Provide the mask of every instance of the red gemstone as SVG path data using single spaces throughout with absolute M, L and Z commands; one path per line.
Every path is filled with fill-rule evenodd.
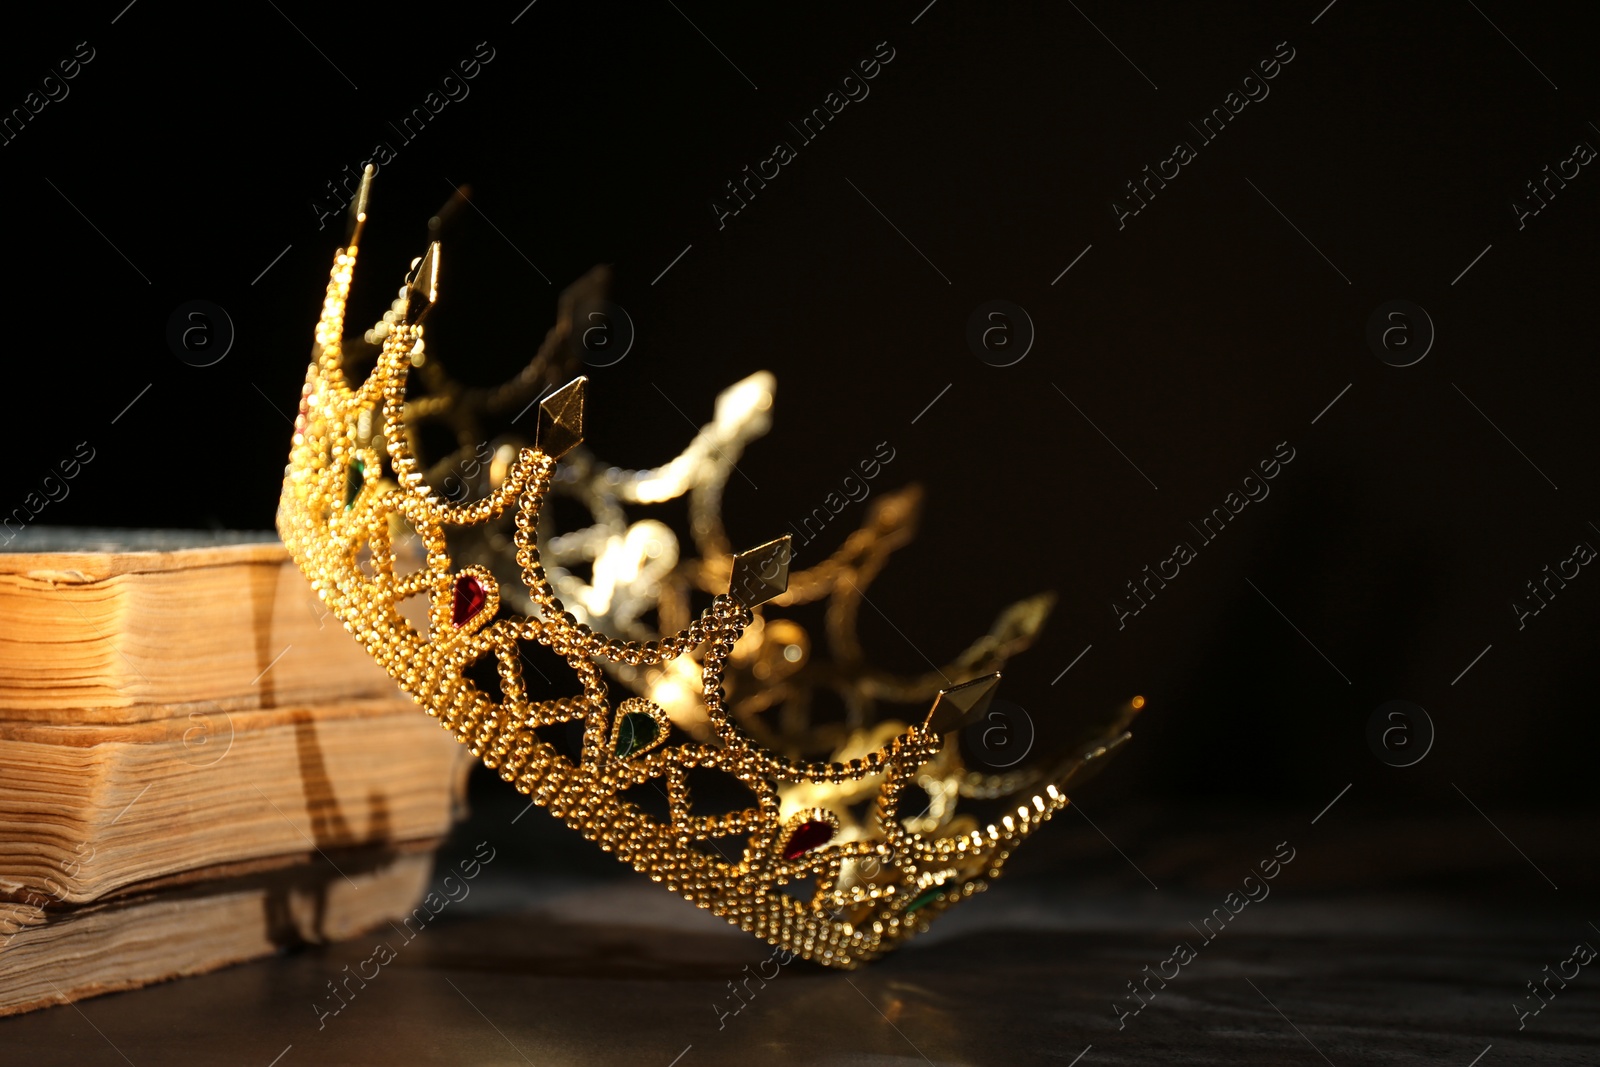
M 817 819 L 811 819 L 800 824 L 792 831 L 780 852 L 784 860 L 794 860 L 831 840 L 835 833 L 834 827 L 828 822 Z
M 458 576 L 454 585 L 452 611 L 452 624 L 456 627 L 462 627 L 477 617 L 487 603 L 488 593 L 480 579 L 470 573 Z

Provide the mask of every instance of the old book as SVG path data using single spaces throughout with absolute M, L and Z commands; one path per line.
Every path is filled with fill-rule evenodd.
M 421 894 L 433 851 L 462 812 L 471 756 L 394 685 L 320 605 L 273 536 L 28 530 L 0 554 L 0 1013 L 220 967 L 296 941 L 340 938 L 409 911 Z
M 28 915 L 12 908 L 11 921 L 0 917 L 0 1016 L 190 975 L 265 956 L 295 945 L 344 939 L 405 919 L 424 895 L 430 878 L 435 841 L 421 841 L 397 848 L 332 851 L 281 866 L 213 873 L 189 885 L 159 887 L 56 913 Z
M 471 756 L 411 701 L 394 697 L 232 712 L 216 709 L 184 717 L 125 724 L 0 723 L 0 900 L 76 905 L 214 866 L 323 849 L 437 838 L 449 831 L 461 803 Z
M 0 554 L 0 719 L 54 722 L 67 710 L 73 722 L 130 722 L 165 716 L 185 704 L 203 702 L 228 710 L 395 693 L 392 681 L 327 612 L 273 534 L 217 535 L 159 531 L 68 531 L 30 528 L 14 538 Z

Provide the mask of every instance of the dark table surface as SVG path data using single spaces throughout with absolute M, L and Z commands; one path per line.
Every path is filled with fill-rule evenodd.
M 1062 816 L 1013 861 L 1008 878 L 940 919 L 927 936 L 879 962 L 847 975 L 797 960 L 780 968 L 767 946 L 617 865 L 535 809 L 518 819 L 521 798 L 489 790 L 440 857 L 447 864 L 487 839 L 497 851 L 469 891 L 409 943 L 388 932 L 0 1021 L 0 1065 L 170 1064 L 634 1064 L 687 1067 L 735 1063 L 880 1064 L 1287 1064 L 1475 1065 L 1600 1063 L 1600 971 L 1587 967 L 1520 1024 L 1515 1004 L 1535 1004 L 1526 983 L 1561 965 L 1579 941 L 1600 946 L 1593 843 L 1600 820 L 1450 812 L 1396 818 L 1347 800 L 1321 815 L 1311 809 L 1149 809 Z M 1247 905 L 1209 942 L 1196 928 L 1282 841 L 1295 851 L 1262 900 Z M 385 940 L 394 958 L 335 1015 L 327 984 L 372 955 Z M 1164 968 L 1180 941 L 1196 954 L 1136 1015 L 1127 984 Z

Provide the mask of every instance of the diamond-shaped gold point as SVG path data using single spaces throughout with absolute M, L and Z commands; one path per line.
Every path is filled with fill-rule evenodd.
M 552 458 L 558 459 L 583 441 L 586 376 L 580 376 L 554 392 L 540 402 L 535 442 L 539 449 Z
M 407 281 L 405 321 L 413 325 L 421 321 L 437 299 L 437 285 L 441 243 L 435 241 L 430 243 L 428 250 L 418 263 Z
M 346 246 L 358 245 L 367 214 L 372 180 L 375 172 L 372 165 L 368 164 L 365 169 L 356 195 L 349 205 Z
M 992 701 L 1002 676 L 997 672 L 938 692 L 926 720 L 926 729 L 937 735 L 946 734 L 981 719 Z
M 787 592 L 791 554 L 791 536 L 784 536 L 736 555 L 732 559 L 729 594 L 743 606 L 753 608 Z

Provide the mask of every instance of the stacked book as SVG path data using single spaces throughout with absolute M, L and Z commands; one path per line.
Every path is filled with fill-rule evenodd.
M 27 530 L 0 552 L 0 1015 L 209 970 L 300 944 L 350 937 L 410 912 L 427 888 L 434 851 L 463 809 L 469 754 L 397 688 L 323 607 L 274 536 Z

